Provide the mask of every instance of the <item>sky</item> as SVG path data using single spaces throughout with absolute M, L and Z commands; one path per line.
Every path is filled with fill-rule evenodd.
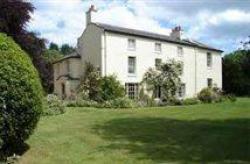
M 92 3 L 98 11 L 92 15 L 93 22 L 100 22 L 118 26 L 143 30 L 168 35 L 175 26 L 181 26 L 183 31 L 183 37 L 196 40 L 222 50 L 226 53 L 232 52 L 241 46 L 240 42 L 246 40 L 249 35 L 250 37 L 250 0 L 28 0 L 34 4 L 36 9 L 32 15 L 32 18 L 27 25 L 28 30 L 38 33 L 40 37 L 47 39 L 48 43 L 53 42 L 60 45 L 67 43 L 73 46 L 76 46 L 77 40 L 83 32 L 86 26 L 85 13 Z

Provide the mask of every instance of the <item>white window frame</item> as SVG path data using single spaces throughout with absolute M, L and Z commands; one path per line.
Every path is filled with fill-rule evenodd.
M 127 83 L 125 84 L 126 96 L 127 94 L 128 98 L 133 99 L 137 99 L 138 97 L 139 88 L 139 84 L 137 83 Z
M 207 55 L 206 57 L 207 61 L 207 66 L 208 68 L 212 68 L 213 62 L 213 58 L 212 53 L 208 52 L 207 52 L 206 56 Z
M 136 57 L 132 56 L 129 56 L 128 59 L 128 74 L 131 75 L 136 75 L 136 66 L 137 64 Z M 132 66 L 130 62 L 130 59 L 134 59 L 134 65 Z M 131 67 L 133 67 L 133 72 L 129 72 L 131 71 Z
M 179 57 L 182 57 L 184 53 L 184 50 L 182 46 L 177 46 L 177 53 Z
M 128 40 L 127 44 L 129 44 L 127 46 L 128 50 L 136 50 L 136 40 L 133 38 L 128 38 Z M 133 43 L 132 44 L 132 42 L 133 42 Z
M 161 53 L 162 51 L 162 44 L 158 42 L 155 43 L 155 48 L 154 49 L 156 53 Z

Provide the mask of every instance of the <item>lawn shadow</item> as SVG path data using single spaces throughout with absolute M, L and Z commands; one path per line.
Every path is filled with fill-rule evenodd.
M 127 150 L 130 154 L 134 154 L 137 158 L 144 159 L 150 159 L 156 162 L 174 162 L 183 163 L 190 162 L 205 163 L 209 162 L 224 163 L 250 163 L 250 119 L 216 120 L 182 120 L 162 118 L 153 118 L 149 117 L 147 118 L 124 118 L 114 119 L 102 125 L 96 125 L 94 128 L 95 133 L 97 133 L 106 140 L 110 141 L 110 145 L 99 147 L 102 149 L 122 149 Z

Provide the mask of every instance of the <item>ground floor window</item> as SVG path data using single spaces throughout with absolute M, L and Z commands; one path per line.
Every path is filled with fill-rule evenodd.
M 155 93 L 155 98 L 161 98 L 161 88 L 162 90 L 161 86 L 156 86 L 155 88 L 154 95 Z
M 65 84 L 63 82 L 61 85 L 62 98 L 64 99 L 66 96 L 65 88 Z
M 139 87 L 138 83 L 126 83 L 125 86 L 127 96 L 131 99 L 135 99 L 138 98 L 138 93 Z
M 178 93 L 177 93 L 179 98 L 181 98 L 185 97 L 186 91 L 186 86 L 183 82 L 178 89 Z
M 212 78 L 208 78 L 207 81 L 207 85 L 208 87 L 212 87 L 213 86 L 213 82 Z

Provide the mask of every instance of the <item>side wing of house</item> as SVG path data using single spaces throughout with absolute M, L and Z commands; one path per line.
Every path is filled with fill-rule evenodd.
M 58 95 L 61 98 L 74 98 L 75 96 L 75 91 L 78 86 L 80 81 L 81 71 L 81 61 L 80 57 L 76 56 L 77 57 L 72 57 L 66 58 L 53 64 L 54 76 L 54 93 Z
M 78 38 L 77 49 L 78 52 L 81 56 L 82 68 L 84 71 L 84 64 L 87 62 L 89 62 L 102 71 L 102 36 L 103 30 L 92 24 L 88 24 L 88 25 L 82 35 Z

